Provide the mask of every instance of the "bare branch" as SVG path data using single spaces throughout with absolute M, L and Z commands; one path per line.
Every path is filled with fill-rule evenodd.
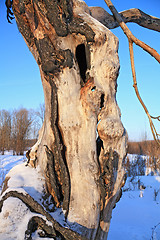
M 152 56 L 160 63 L 160 55 L 153 49 L 149 46 L 142 42 L 134 36 L 124 22 L 122 18 L 115 8 L 110 0 L 105 0 L 105 1 L 107 5 L 110 9 L 123 31 L 127 37 L 129 42 L 129 47 L 131 64 L 133 80 L 133 86 L 135 90 L 136 94 L 136 95 L 144 110 L 148 117 L 152 133 L 154 138 L 158 145 L 160 145 L 159 134 L 158 134 L 154 125 L 152 121 L 152 117 L 153 119 L 158 119 L 159 121 L 159 117 L 153 117 L 149 114 L 149 112 L 142 99 L 140 95 L 138 90 L 136 76 L 134 60 L 133 45 L 133 43 L 137 44 L 139 46 L 149 53 Z
M 55 236 L 56 238 L 56 233 L 54 227 L 52 226 L 47 225 L 46 221 L 41 217 L 39 216 L 34 216 L 29 220 L 28 224 L 27 229 L 25 232 L 25 240 L 26 240 L 32 239 L 32 234 L 35 230 L 35 225 L 37 225 L 36 229 L 37 228 L 41 229 L 45 232 L 45 236 L 46 234 L 54 239 Z
M 105 0 L 106 3 L 109 8 L 113 14 L 115 18 L 119 24 L 122 29 L 124 33 L 127 37 L 130 40 L 134 42 L 134 43 L 142 48 L 152 56 L 160 63 L 160 56 L 155 49 L 152 48 L 146 44 L 135 37 L 129 29 L 124 22 L 122 18 L 110 0 Z
M 160 116 L 155 117 L 151 116 L 152 119 L 156 119 L 156 120 L 160 121 Z
M 146 28 L 149 29 L 160 32 L 160 19 L 149 15 L 145 13 L 139 9 L 134 9 L 136 8 L 128 10 L 120 13 L 120 14 L 123 19 L 125 23 L 130 22 L 136 23 L 141 26 Z
M 134 42 L 130 41 L 129 42 L 130 57 L 131 63 L 132 73 L 134 85 L 133 83 L 133 86 L 138 99 L 146 113 L 147 117 L 148 117 L 151 129 L 154 139 L 158 144 L 159 146 L 160 144 L 158 137 L 160 135 L 158 134 L 154 125 L 152 121 L 152 118 L 157 119 L 159 118 L 157 117 L 152 117 L 149 113 L 149 112 L 142 99 L 139 93 L 137 85 L 136 74 L 135 69 L 134 58 L 133 47 L 133 43 Z
M 160 32 L 160 19 L 149 15 L 145 13 L 139 9 L 134 8 L 132 9 L 126 10 L 119 13 L 125 23 L 132 22 L 137 24 L 148 29 L 149 29 Z M 100 22 L 107 27 L 107 28 L 112 29 L 119 27 L 119 23 L 115 20 L 114 16 L 109 14 L 107 11 L 100 7 L 90 7 L 91 15 Z

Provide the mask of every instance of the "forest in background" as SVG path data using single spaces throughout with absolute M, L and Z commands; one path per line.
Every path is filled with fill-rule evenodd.
M 13 150 L 14 154 L 19 155 L 23 154 L 24 151 L 33 146 L 36 141 L 37 141 L 39 129 L 40 129 L 44 120 L 45 107 L 44 103 L 39 105 L 38 109 L 28 109 L 21 107 L 17 109 L 9 110 L 4 109 L 0 110 L 0 150 L 3 155 L 5 150 L 10 151 L 8 150 Z M 149 140 L 145 139 L 147 140 L 139 141 L 135 142 L 131 141 L 128 142 L 128 153 L 130 154 L 145 155 L 159 157 L 160 153 L 160 149 L 154 140 Z
M 27 109 L 22 107 L 18 109 L 10 110 L 0 110 L 0 152 L 2 155 L 7 151 L 13 150 L 13 155 L 24 155 L 24 152 L 32 147 L 36 142 L 38 138 L 38 132 L 41 127 L 44 120 L 45 107 L 44 104 L 40 104 L 38 109 Z M 145 168 L 150 168 L 150 171 L 155 174 L 160 172 L 160 149 L 155 141 L 147 140 L 136 142 L 128 142 L 128 154 L 133 154 L 138 155 L 134 161 L 130 161 L 127 156 L 124 164 L 127 171 L 127 176 L 138 175 L 144 175 Z M 148 156 L 144 159 L 140 156 Z
M 18 109 L 8 110 L 0 110 L 0 148 L 1 154 L 4 154 L 5 149 L 6 150 L 8 151 L 13 150 L 13 155 L 23 155 L 25 151 L 35 143 L 38 137 L 38 132 L 40 128 L 42 125 L 44 118 L 44 113 L 45 111 L 44 104 L 40 104 L 38 109 L 35 110 L 31 109 L 27 109 L 22 107 Z

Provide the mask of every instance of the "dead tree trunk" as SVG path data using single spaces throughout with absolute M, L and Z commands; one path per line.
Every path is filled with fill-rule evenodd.
M 83 1 L 77 0 L 65 0 L 61 1 L 41 0 L 13 0 L 13 10 L 19 30 L 23 36 L 39 67 L 44 91 L 45 103 L 45 118 L 42 129 L 40 131 L 38 142 L 33 146 L 28 156 L 30 163 L 35 167 L 39 166 L 46 180 L 46 189 L 53 197 L 55 205 L 64 209 L 66 220 L 77 223 L 77 231 L 88 239 L 106 239 L 109 228 L 112 210 L 121 193 L 121 188 L 124 176 L 123 161 L 126 154 L 126 133 L 120 119 L 120 112 L 116 100 L 116 96 L 117 78 L 119 69 L 118 46 L 118 39 L 103 25 L 91 16 L 89 8 Z

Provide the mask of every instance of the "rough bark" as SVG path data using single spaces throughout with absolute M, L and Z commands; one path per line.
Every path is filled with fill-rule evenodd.
M 148 29 L 149 29 L 160 32 L 160 19 L 149 15 L 145 13 L 139 9 L 134 8 L 132 9 L 126 10 L 119 13 L 121 16 L 124 22 L 126 23 L 130 22 L 135 23 L 139 25 Z M 99 21 L 108 28 L 111 29 L 113 29 L 119 27 L 119 23 L 115 20 L 114 16 L 109 14 L 106 10 L 100 7 L 90 7 L 91 15 Z
M 77 231 L 83 236 L 89 239 L 106 239 L 108 233 L 112 211 L 120 195 L 124 177 L 123 160 L 126 154 L 126 133 L 120 118 L 120 111 L 117 104 L 116 99 L 117 78 L 119 70 L 118 45 L 118 39 L 103 25 L 90 15 L 90 10 L 86 4 L 82 1 L 76 0 L 68 0 L 58 1 L 45 0 L 41 1 L 35 0 L 14 0 L 12 8 L 17 22 L 18 27 L 39 66 L 44 91 L 45 103 L 45 119 L 41 130 L 40 130 L 38 142 L 34 145 L 28 154 L 28 162 L 34 167 L 39 166 L 46 180 L 46 190 L 53 196 L 54 202 L 56 207 L 62 207 L 68 221 L 75 222 Z M 96 128 L 99 136 L 97 139 Z

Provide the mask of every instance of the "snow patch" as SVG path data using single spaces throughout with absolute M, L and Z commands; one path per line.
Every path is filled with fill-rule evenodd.
M 157 192 L 160 188 L 160 176 L 140 176 L 140 180 L 144 185 L 146 187 L 143 191 L 143 198 L 140 197 L 140 190 L 136 189 L 131 191 L 124 191 L 121 200 L 116 204 L 116 208 L 113 210 L 111 223 L 109 232 L 108 236 L 108 240 L 116 240 L 114 239 L 123 240 L 150 240 L 152 235 L 152 231 L 154 227 L 160 222 L 160 195 L 159 193 L 155 202 L 154 195 L 154 191 L 156 188 Z M 154 233 L 155 237 L 154 240 L 160 239 L 160 235 L 158 235 L 160 228 L 157 228 Z M 128 178 L 126 183 L 123 189 L 128 189 L 130 182 L 130 178 Z
M 21 164 L 16 166 L 6 175 L 11 178 L 9 179 L 8 184 L 9 189 L 15 188 L 19 189 L 23 189 L 32 197 L 37 201 L 38 201 L 41 199 L 43 190 L 44 190 L 44 179 L 41 175 L 39 171 L 39 169 L 35 169 L 28 166 L 25 166 L 25 162 Z

